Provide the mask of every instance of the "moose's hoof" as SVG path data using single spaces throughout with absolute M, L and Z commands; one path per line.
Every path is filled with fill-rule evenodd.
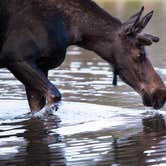
M 55 91 L 50 91 L 47 96 L 48 104 L 53 104 L 60 101 L 61 99 L 61 95 L 59 91 L 57 90 Z

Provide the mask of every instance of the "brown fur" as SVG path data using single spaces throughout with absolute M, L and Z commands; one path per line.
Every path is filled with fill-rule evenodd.
M 151 35 L 140 35 L 140 33 L 152 17 L 152 12 L 148 13 L 141 21 L 140 17 L 143 11 L 143 8 L 135 15 L 129 19 L 126 23 L 122 23 L 121 21 L 105 11 L 91 0 L 4 0 L 0 2 L 0 20 L 1 24 L 0 29 L 0 67 L 7 67 L 25 86 L 29 103 L 31 110 L 36 111 L 42 108 L 45 104 L 45 99 L 51 104 L 61 99 L 61 95 L 57 88 L 48 80 L 47 75 L 49 70 L 58 66 L 64 61 L 67 47 L 74 44 L 87 49 L 91 50 L 95 52 L 113 66 L 115 73 L 114 84 L 116 81 L 116 75 L 119 75 L 122 79 L 139 93 L 142 95 L 144 104 L 156 108 L 161 108 L 165 101 L 165 86 L 161 79 L 155 71 L 152 66 L 144 51 L 144 46 L 152 44 L 152 42 L 157 42 L 159 39 Z M 162 95 L 159 100 L 156 97 L 162 90 Z

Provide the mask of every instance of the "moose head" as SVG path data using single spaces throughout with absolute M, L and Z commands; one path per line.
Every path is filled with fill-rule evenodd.
M 156 109 L 160 108 L 164 105 L 166 97 L 166 89 L 164 84 L 160 77 L 156 72 L 153 67 L 146 53 L 145 46 L 149 46 L 154 42 L 158 42 L 159 38 L 155 36 L 148 34 L 141 34 L 141 33 L 152 17 L 153 11 L 150 12 L 142 18 L 141 17 L 144 10 L 143 6 L 140 11 L 131 17 L 128 21 L 123 24 L 117 34 L 118 35 L 113 45 L 113 50 L 112 54 L 114 70 L 117 72 L 121 79 L 129 85 L 134 89 L 142 96 L 143 102 L 145 106 L 151 106 Z
M 145 46 L 150 46 L 154 42 L 158 42 L 159 38 L 150 34 L 143 34 L 141 33 L 148 23 L 152 17 L 153 11 L 150 12 L 143 17 L 141 17 L 144 10 L 143 6 L 140 11 L 131 17 L 124 23 L 119 22 L 114 31 L 112 29 L 102 33 L 108 34 L 95 46 L 98 54 L 112 65 L 116 76 L 117 74 L 125 82 L 129 85 L 141 95 L 145 106 L 151 106 L 156 109 L 160 108 L 164 105 L 166 98 L 166 88 L 163 82 L 160 77 L 156 72 L 153 67 L 147 55 L 146 51 Z M 115 85 L 117 83 L 114 81 Z

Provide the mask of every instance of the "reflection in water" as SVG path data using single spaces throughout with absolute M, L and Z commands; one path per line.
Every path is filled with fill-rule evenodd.
M 144 130 L 146 131 L 150 130 L 158 132 L 163 131 L 166 129 L 166 126 L 164 117 L 162 115 L 157 113 L 156 115 L 155 113 L 155 115 L 151 117 L 152 116 L 143 119 Z
M 119 79 L 117 87 L 112 86 L 112 72 L 110 66 L 93 53 L 76 47 L 70 47 L 64 64 L 57 69 L 50 71 L 49 76 L 53 83 L 62 91 L 63 101 L 73 101 L 71 102 L 64 102 L 55 116 L 26 119 L 14 118 L 27 112 L 28 106 L 24 101 L 26 98 L 24 88 L 6 69 L 0 69 L 0 151 L 0 166 L 34 166 L 38 165 L 43 166 L 80 166 L 111 166 L 109 165 L 140 166 L 166 165 L 166 132 L 165 119 L 166 113 L 160 110 L 158 114 L 150 113 L 154 110 L 147 110 L 142 106 L 140 97 L 130 88 Z M 124 20 L 137 11 L 143 4 L 147 10 L 155 9 L 155 14 L 146 31 L 161 37 L 161 42 L 148 49 L 150 58 L 163 79 L 166 80 L 166 70 L 165 68 L 166 56 L 162 55 L 166 52 L 166 39 L 161 36 L 165 36 L 166 17 L 165 9 L 166 5 L 165 1 L 124 1 L 104 1 L 99 0 L 100 4 L 114 15 L 118 16 Z
M 99 165 L 109 165 L 109 163 L 123 165 L 139 166 L 146 165 L 155 165 L 162 164 L 166 163 L 166 156 L 165 158 L 166 150 L 166 146 L 165 133 L 166 135 L 165 126 L 165 121 L 163 116 L 159 114 L 154 115 L 156 116 L 145 118 L 143 120 L 143 124 L 145 129 L 144 132 L 138 134 L 127 138 L 121 139 L 115 139 L 112 143 L 112 147 L 111 151 L 108 152 L 104 158 L 106 161 L 104 164 L 103 161 L 99 162 Z
M 98 116 L 101 116 L 101 120 L 114 124 L 111 128 L 106 123 L 102 130 L 100 128 L 92 131 L 88 130 L 81 133 L 79 130 L 81 130 L 79 119 L 86 124 L 86 120 L 90 122 L 96 121 L 95 123 L 101 123 L 99 118 L 90 117 L 86 117 L 86 110 L 84 115 L 82 110 L 73 110 L 74 107 L 69 108 L 71 103 L 66 103 L 66 106 L 60 107 L 58 116 L 54 115 L 40 118 L 23 119 L 3 120 L 0 126 L 0 165 L 4 166 L 13 165 L 28 165 L 35 166 L 37 162 L 40 166 L 54 165 L 63 166 L 67 165 L 71 166 L 86 165 L 97 166 L 101 165 L 105 166 L 113 164 L 137 166 L 147 165 L 154 165 L 164 163 L 166 162 L 166 141 L 165 118 L 161 114 L 149 115 L 144 115 L 146 112 L 130 115 L 130 110 L 123 110 L 132 118 L 126 117 L 126 114 L 122 115 L 113 111 L 111 106 L 107 111 L 111 114 L 108 118 L 102 115 L 103 111 L 98 110 Z M 62 122 L 61 120 L 65 120 L 65 113 L 63 109 L 71 112 L 71 115 L 75 115 L 75 124 L 66 117 L 66 122 Z M 74 129 L 78 132 L 73 134 L 69 132 L 62 132 L 65 126 L 68 126 L 67 130 Z M 119 120 L 118 119 L 124 118 L 123 122 L 123 126 L 114 123 L 113 120 Z M 142 126 L 136 119 L 138 115 L 141 123 L 142 119 Z M 87 105 L 91 111 L 95 113 L 95 110 L 91 110 L 91 106 Z M 87 124 L 87 128 L 91 129 L 91 125 L 89 122 L 89 127 Z M 96 108 L 103 108 L 96 105 Z M 131 119 L 134 119 L 134 126 Z M 83 104 L 79 105 L 83 107 Z M 66 114 L 67 117 L 70 114 Z M 84 116 L 84 117 L 80 118 L 80 116 Z M 84 106 L 86 109 L 86 104 Z M 113 116 L 114 112 L 115 116 Z
M 45 119 L 35 118 L 29 119 L 19 122 L 7 123 L 1 124 L 5 127 L 3 128 L 10 126 L 10 127 L 9 131 L 12 131 L 12 134 L 9 134 L 10 132 L 5 136 L 1 136 L 0 138 L 1 142 L 0 147 L 1 147 L 0 160 L 1 165 L 16 165 L 14 164 L 21 165 L 36 166 L 36 164 L 41 166 L 54 165 L 65 165 L 65 162 L 64 153 L 62 149 L 58 144 L 62 141 L 60 136 L 58 134 L 50 132 L 50 129 L 59 127 L 58 126 L 60 121 L 59 120 L 56 116 L 50 116 L 50 117 L 44 120 Z M 9 146 L 9 148 L 7 152 L 4 148 L 3 150 L 3 146 Z M 8 136 L 8 140 L 4 138 Z M 54 146 L 53 150 L 50 148 Z M 11 146 L 10 143 L 14 143 Z

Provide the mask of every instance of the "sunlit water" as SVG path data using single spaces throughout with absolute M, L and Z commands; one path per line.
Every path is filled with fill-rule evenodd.
M 139 166 L 166 165 L 166 125 L 165 127 L 166 106 L 162 110 L 156 111 L 143 106 L 139 95 L 120 80 L 117 87 L 112 86 L 112 72 L 110 66 L 93 53 L 81 49 L 76 47 L 70 47 L 66 59 L 62 66 L 57 69 L 50 71 L 49 76 L 51 80 L 61 91 L 63 99 L 59 106 L 59 110 L 51 115 L 37 114 L 32 117 L 22 116 L 30 111 L 29 110 L 23 85 L 16 80 L 6 69 L 0 69 L 0 166 L 58 166 L 63 166 L 67 165 L 72 166 L 122 166 Z M 157 34 L 161 37 L 161 42 L 148 49 L 149 55 L 156 69 L 166 82 L 166 55 L 166 40 L 164 36 L 166 33 L 165 26 L 166 28 L 166 5 L 164 1 L 149 1 L 145 3 L 138 2 L 116 3 L 110 1 L 101 3 L 102 6 L 124 20 L 135 11 L 144 3 L 147 10 L 154 9 L 156 13 L 146 31 Z

